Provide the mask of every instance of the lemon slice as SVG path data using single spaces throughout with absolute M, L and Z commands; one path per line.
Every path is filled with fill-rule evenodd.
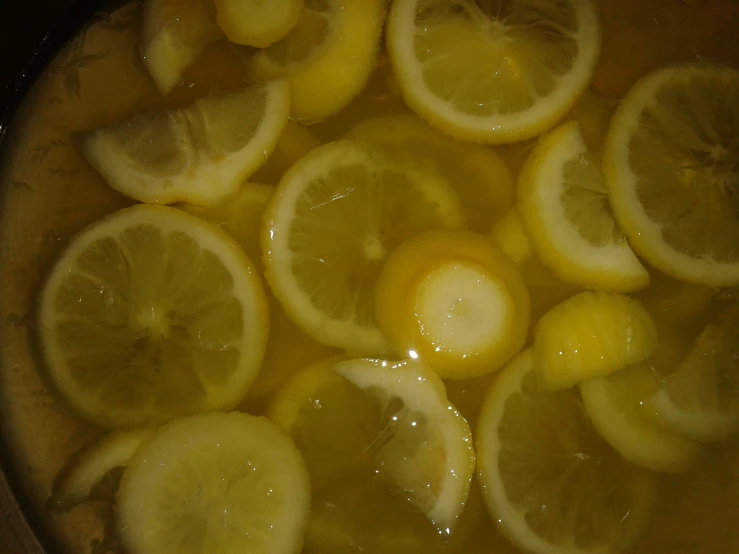
M 675 473 L 687 471 L 693 467 L 701 450 L 699 445 L 658 422 L 648 412 L 646 401 L 658 389 L 658 382 L 650 362 L 646 360 L 618 371 L 608 376 L 587 381 L 579 385 L 583 404 L 595 428 L 624 458 L 637 465 L 656 471 Z
M 474 145 L 464 145 L 446 137 L 426 124 L 413 114 L 396 114 L 369 119 L 354 126 L 346 136 L 352 139 L 402 149 L 410 155 L 431 165 L 450 182 L 459 195 L 470 229 L 487 234 L 493 225 L 514 202 L 514 181 L 510 171 L 503 160 L 490 149 Z
M 251 262 L 230 238 L 211 225 L 174 208 L 140 205 L 120 211 L 90 226 L 75 237 L 50 274 L 40 297 L 39 333 L 47 374 L 61 397 L 76 412 L 103 427 L 146 425 L 182 414 L 232 408 L 239 402 L 256 376 L 263 356 L 268 332 L 268 314 L 264 290 Z
M 447 401 L 443 383 L 436 374 L 417 362 L 389 362 L 377 360 L 354 360 L 336 363 L 335 358 L 302 370 L 277 394 L 269 410 L 269 416 L 292 436 L 304 456 L 311 478 L 314 500 L 307 540 L 308 549 L 316 551 L 335 551 L 320 543 L 327 534 L 320 529 L 327 520 L 355 530 L 354 543 L 362 547 L 383 545 L 394 552 L 406 541 L 417 541 L 415 547 L 438 545 L 440 541 L 453 535 L 468 494 L 474 467 L 474 455 L 468 423 Z M 353 511 L 358 496 L 373 497 L 376 502 Z M 349 482 L 356 484 L 350 495 L 343 494 Z M 382 497 L 386 513 L 375 513 Z M 370 528 L 364 518 L 375 518 L 374 526 Z M 343 514 L 343 519 L 331 514 L 337 509 Z M 337 537 L 352 534 L 338 532 Z M 320 525 L 313 529 L 313 519 Z
M 687 355 L 674 372 L 667 376 L 649 401 L 650 408 L 654 410 L 661 421 L 685 436 L 696 440 L 707 441 L 719 441 L 728 439 L 739 431 L 739 366 L 736 361 L 739 356 L 739 314 L 736 289 L 730 289 L 720 295 L 714 307 L 717 313 L 701 332 Z
M 613 553 L 626 549 L 638 538 L 648 522 L 656 486 L 654 477 L 647 471 L 627 463 L 603 441 L 593 428 L 574 389 L 549 393 L 544 391 L 536 376 L 538 370 L 532 350 L 528 349 L 520 354 L 501 371 L 486 394 L 476 432 L 478 475 L 488 510 L 505 535 L 524 551 L 539 554 Z
M 50 499 L 50 505 L 61 508 L 66 508 L 84 501 L 92 497 L 96 488 L 110 472 L 116 469 L 126 467 L 128 462 L 140 446 L 154 431 L 151 428 L 114 431 L 104 435 L 80 451 L 62 471 L 55 483 L 52 495 Z
M 258 80 L 266 80 L 284 77 L 289 80 L 291 91 L 292 115 L 301 122 L 314 122 L 322 120 L 344 108 L 364 88 L 373 70 L 380 42 L 386 7 L 384 0 L 305 0 L 305 8 L 297 25 L 285 38 L 263 50 L 257 52 L 251 62 L 251 71 Z
M 736 198 L 739 185 L 739 147 L 737 121 L 739 117 L 739 70 L 702 64 L 674 66 L 653 72 L 634 85 L 618 108 L 609 128 L 604 153 L 604 167 L 614 213 L 635 251 L 657 268 L 679 279 L 714 286 L 731 286 L 739 283 L 739 211 Z
M 597 377 L 603 377 L 627 366 L 641 361 L 652 355 L 658 347 L 658 337 L 656 325 L 648 313 L 638 301 L 627 296 L 611 293 L 586 291 L 571 297 L 550 310 L 540 319 L 535 328 L 534 349 L 538 382 L 552 390 L 566 388 Z
M 373 354 L 385 352 L 388 348 L 377 326 L 374 313 L 375 284 L 387 255 L 404 240 L 424 230 L 437 227 L 460 227 L 463 221 L 459 200 L 443 178 L 425 167 L 397 159 L 387 152 L 349 141 L 338 141 L 315 149 L 295 164 L 285 175 L 267 209 L 262 240 L 267 280 L 286 313 L 305 331 L 319 342 L 352 351 Z
M 239 185 L 262 164 L 274 148 L 288 120 L 290 102 L 288 84 L 284 81 L 274 81 L 263 85 L 257 85 L 215 96 L 206 97 L 183 109 L 167 110 L 151 114 L 138 114 L 121 123 L 97 130 L 87 137 L 84 144 L 84 152 L 89 162 L 115 190 L 142 202 L 167 204 L 177 202 L 187 202 L 210 206 L 237 192 Z
M 239 44 L 263 48 L 285 37 L 299 22 L 304 5 L 304 0 L 214 0 L 217 13 L 217 21 L 221 28 L 232 42 Z
M 560 126 L 542 138 L 524 165 L 518 179 L 518 209 L 529 237 L 540 260 L 562 279 L 584 287 L 621 292 L 630 292 L 646 287 L 649 282 L 649 274 L 639 261 L 616 225 L 610 210 L 607 190 L 601 174 L 585 143 L 577 123 L 573 121 Z
M 508 143 L 531 138 L 550 127 L 564 116 L 587 86 L 592 76 L 600 49 L 600 27 L 594 5 L 588 0 L 567 0 L 563 2 L 543 2 L 536 0 L 518 0 L 504 4 L 479 3 L 469 0 L 447 3 L 430 0 L 401 0 L 393 3 L 387 27 L 387 45 L 394 71 L 404 97 L 409 106 L 435 126 L 455 138 L 487 143 Z
M 530 302 L 527 289 L 514 264 L 484 237 L 465 231 L 433 230 L 413 237 L 398 247 L 389 257 L 378 280 L 375 302 L 377 320 L 380 328 L 397 355 L 419 359 L 445 379 L 465 379 L 493 372 L 501 367 L 523 347 L 529 326 Z
M 162 94 L 167 94 L 179 80 L 182 74 L 200 55 L 209 45 L 224 37 L 216 21 L 216 15 L 210 0 L 147 0 L 144 4 L 142 18 L 140 55 L 155 84 Z
M 301 551 L 310 502 L 310 486 L 308 474 L 299 452 L 291 440 L 267 419 L 239 413 L 213 413 L 186 417 L 163 426 L 135 453 L 123 475 L 117 495 L 117 526 L 123 545 L 130 554 L 159 554 L 166 552 L 186 551 L 195 554 L 211 554 L 217 552 L 264 552 L 297 553 Z

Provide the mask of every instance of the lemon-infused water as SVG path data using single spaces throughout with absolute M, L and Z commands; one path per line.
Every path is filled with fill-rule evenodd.
M 61 546 L 71 553 L 175 551 L 186 542 L 193 552 L 217 552 L 212 527 L 241 549 L 319 552 L 587 552 L 597 547 L 640 553 L 735 552 L 739 546 L 732 516 L 739 509 L 736 352 L 736 208 L 739 81 L 731 68 L 739 67 L 739 9 L 734 2 L 518 2 L 294 1 L 261 16 L 279 22 L 272 30 L 241 28 L 229 2 L 137 2 L 93 23 L 58 56 L 27 97 L 8 136 L 3 161 L 0 266 L 3 433 L 32 503 Z M 204 410 L 239 411 L 272 420 L 194 415 L 176 419 L 160 432 L 107 430 L 161 421 Z M 183 465 L 150 477 L 149 458 Z M 135 214 L 146 214 L 134 236 L 124 230 Z M 174 208 L 132 208 L 135 202 L 174 203 Z M 217 439 L 224 443 L 221 456 L 201 456 Z M 113 211 L 118 218 L 71 237 Z M 252 438 L 229 450 L 234 436 Z

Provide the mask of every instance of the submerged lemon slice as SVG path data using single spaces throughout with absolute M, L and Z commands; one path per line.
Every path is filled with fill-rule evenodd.
M 652 355 L 658 346 L 658 334 L 654 321 L 638 301 L 627 296 L 611 293 L 586 291 L 575 295 L 554 307 L 541 318 L 535 327 L 534 349 L 538 382 L 552 390 L 566 388 L 597 377 L 603 377 L 627 366 L 641 361 Z
M 429 547 L 452 536 L 466 501 L 474 468 L 474 454 L 469 426 L 462 416 L 448 403 L 443 384 L 436 374 L 415 361 L 391 362 L 375 360 L 354 360 L 337 363 L 332 359 L 301 371 L 277 394 L 268 415 L 292 436 L 304 456 L 311 478 L 314 500 L 307 540 L 307 548 L 317 551 L 337 551 L 349 545 L 320 543 L 330 536 L 323 527 L 333 520 L 333 542 L 347 536 L 360 547 L 384 547 L 384 551 L 403 552 L 402 546 Z M 387 513 L 377 514 L 375 506 L 355 506 L 362 495 L 384 498 Z M 351 496 L 342 492 L 350 481 L 355 487 Z M 354 532 L 341 531 L 342 526 L 352 528 Z M 374 517 L 372 528 L 365 520 Z M 416 541 L 415 546 L 404 541 Z
M 304 0 L 213 0 L 217 10 L 217 22 L 231 41 L 239 44 L 263 48 L 281 39 L 295 27 L 300 19 L 304 5 Z
M 213 413 L 186 417 L 163 426 L 137 450 L 124 473 L 117 495 L 117 528 L 125 549 L 132 554 L 161 554 L 165 552 L 190 552 L 194 554 L 212 554 L 216 552 L 276 552 L 296 554 L 301 551 L 310 503 L 309 477 L 299 452 L 291 440 L 267 419 L 239 413 Z
M 216 21 L 216 15 L 210 0 L 147 0 L 143 5 L 140 53 L 145 66 L 161 93 L 166 94 L 174 87 L 184 72 L 210 44 L 224 38 L 223 34 Z
M 292 115 L 300 121 L 309 122 L 319 121 L 343 109 L 366 85 L 374 66 L 379 46 L 386 9 L 384 0 L 306 0 L 302 15 L 297 25 L 285 38 L 263 50 L 257 52 L 251 62 L 251 72 L 259 81 L 285 77 L 290 82 Z
M 563 280 L 588 288 L 621 292 L 630 292 L 646 287 L 649 282 L 649 275 L 637 258 L 618 228 L 610 210 L 607 188 L 595 161 L 589 152 L 577 123 L 569 122 L 559 127 L 541 139 L 521 170 L 518 180 L 518 210 L 539 259 Z
M 251 262 L 230 238 L 213 226 L 174 208 L 140 205 L 117 212 L 78 233 L 53 269 L 40 296 L 39 333 L 47 374 L 60 395 L 74 411 L 103 427 L 116 427 L 145 425 L 184 414 L 233 408 L 245 394 L 260 368 L 267 338 L 268 316 L 265 292 Z
M 523 551 L 541 554 L 615 553 L 627 549 L 643 531 L 648 521 L 657 483 L 651 473 L 628 463 L 604 442 L 592 427 L 575 390 L 570 389 L 547 394 L 538 382 L 533 352 L 529 349 L 520 354 L 497 375 L 485 398 L 475 434 L 479 480 L 490 515 L 510 540 Z
M 397 114 L 369 119 L 354 126 L 346 136 L 349 138 L 401 149 L 415 158 L 431 165 L 448 180 L 459 196 L 470 228 L 476 232 L 487 233 L 493 225 L 514 202 L 514 183 L 513 176 L 502 158 L 490 149 L 474 145 L 463 145 L 443 135 L 412 114 Z
M 731 286 L 739 284 L 739 143 L 739 71 L 731 68 L 703 64 L 675 66 L 655 71 L 634 85 L 618 108 L 609 128 L 604 153 L 604 167 L 614 213 L 634 249 L 651 264 L 668 274 L 683 280 L 715 286 Z
M 504 3 L 483 3 L 466 0 L 448 3 L 431 0 L 400 0 L 392 4 L 387 31 L 388 52 L 402 93 L 408 105 L 435 126 L 456 138 L 488 143 L 514 142 L 533 137 L 550 127 L 565 115 L 585 89 L 593 73 L 600 48 L 600 27 L 593 3 L 588 0 L 567 0 L 563 2 L 543 2 L 536 0 L 520 0 Z
M 284 81 L 275 81 L 262 85 L 256 85 L 219 95 L 206 97 L 183 109 L 161 111 L 153 114 L 138 114 L 118 124 L 96 130 L 84 140 L 84 152 L 89 162 L 105 179 L 112 188 L 136 200 L 158 204 L 185 202 L 203 205 L 212 205 L 235 193 L 244 180 L 260 167 L 274 148 L 288 120 L 290 102 L 288 84 Z
M 462 226 L 463 218 L 459 201 L 446 181 L 436 173 L 420 165 L 408 164 L 405 158 L 396 159 L 390 153 L 350 141 L 339 141 L 317 148 L 298 161 L 285 175 L 267 209 L 262 239 L 267 280 L 286 313 L 304 330 L 321 343 L 371 355 L 385 352 L 388 348 L 376 324 L 374 309 L 375 284 L 387 255 L 407 238 L 431 228 Z

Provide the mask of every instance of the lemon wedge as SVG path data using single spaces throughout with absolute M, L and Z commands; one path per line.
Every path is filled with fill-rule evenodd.
M 386 9 L 384 0 L 305 0 L 305 7 L 297 26 L 283 39 L 256 53 L 250 63 L 252 74 L 259 80 L 267 80 L 284 77 L 290 81 L 292 115 L 302 122 L 314 122 L 322 120 L 344 108 L 366 85 L 373 70 L 379 46 Z
M 537 377 L 540 383 L 551 390 L 566 388 L 597 377 L 603 377 L 627 366 L 641 361 L 652 355 L 658 347 L 658 337 L 656 325 L 648 313 L 638 301 L 630 297 L 613 293 L 587 291 L 576 294 L 553 308 L 540 319 L 535 328 L 534 351 L 536 362 Z
M 174 208 L 140 205 L 118 211 L 77 234 L 56 264 L 42 289 L 39 314 L 39 334 L 47 375 L 62 398 L 77 413 L 103 427 L 126 427 L 146 425 L 184 414 L 233 408 L 241 400 L 258 372 L 264 352 L 268 329 L 267 304 L 263 288 L 252 263 L 230 238 L 211 225 Z
M 591 425 L 576 391 L 571 389 L 547 393 L 536 378 L 538 371 L 532 350 L 528 348 L 498 373 L 485 398 L 475 434 L 479 480 L 490 516 L 498 524 L 504 535 L 523 551 L 538 554 L 578 554 L 613 553 L 625 550 L 638 538 L 648 523 L 656 487 L 654 474 L 628 463 L 602 439 Z
M 387 47 L 399 86 L 408 105 L 440 130 L 458 139 L 489 143 L 504 143 L 520 141 L 537 135 L 564 117 L 587 86 L 593 74 L 600 48 L 600 26 L 593 3 L 588 0 L 568 0 L 561 2 L 543 2 L 536 0 L 517 0 L 503 4 L 480 3 L 469 0 L 447 3 L 430 0 L 402 0 L 392 3 L 387 30 Z
M 268 412 L 269 416 L 295 440 L 305 459 L 313 488 L 313 505 L 306 546 L 314 551 L 335 551 L 341 547 L 321 544 L 329 534 L 323 528 L 327 521 L 334 521 L 334 540 L 353 535 L 353 543 L 372 550 L 382 545 L 389 551 L 402 552 L 401 546 L 415 540 L 415 546 L 433 548 L 453 535 L 466 501 L 474 468 L 474 454 L 468 423 L 447 401 L 443 383 L 434 372 L 413 361 L 389 362 L 378 360 L 353 360 L 336 363 L 335 358 L 300 371 L 276 396 Z M 383 497 L 387 513 L 377 514 L 373 504 L 362 507 L 358 499 L 365 495 L 379 503 Z M 341 525 L 354 529 L 353 533 L 341 532 Z M 365 521 L 367 517 L 375 517 L 373 528 Z
M 503 160 L 490 149 L 479 146 L 459 143 L 443 135 L 412 114 L 395 114 L 368 119 L 354 126 L 347 134 L 347 138 L 401 149 L 415 158 L 431 165 L 448 180 L 459 196 L 470 228 L 476 232 L 487 233 L 493 225 L 514 202 L 514 181 L 511 173 Z
M 376 315 L 379 327 L 397 355 L 418 359 L 436 371 L 441 377 L 449 379 L 466 379 L 497 371 L 523 347 L 529 326 L 530 302 L 527 289 L 514 264 L 484 237 L 467 231 L 432 230 L 411 238 L 396 249 L 387 260 L 378 281 L 375 299 Z
M 739 70 L 707 64 L 687 64 L 658 70 L 641 79 L 628 93 L 617 110 L 610 124 L 604 152 L 604 169 L 615 216 L 635 251 L 658 269 L 679 279 L 711 286 L 731 286 L 739 284 L 739 210 L 737 203 L 739 147 L 737 122 L 739 118 Z
M 143 8 L 140 53 L 144 64 L 160 92 L 165 95 L 176 85 L 183 73 L 200 55 L 208 46 L 224 37 L 216 21 L 216 15 L 210 0 L 145 0 Z
M 129 461 L 141 445 L 155 430 L 149 429 L 127 429 L 114 431 L 100 437 L 87 446 L 74 457 L 65 467 L 54 484 L 53 492 L 49 504 L 54 507 L 67 508 L 84 501 L 92 497 L 96 488 L 112 470 L 126 467 Z
M 202 98 L 187 108 L 136 115 L 120 123 L 94 131 L 84 141 L 84 152 L 89 162 L 105 179 L 112 188 L 136 200 L 157 204 L 188 202 L 203 205 L 212 205 L 235 193 L 246 178 L 259 168 L 274 148 L 288 120 L 290 100 L 288 84 L 284 81 L 273 81 L 267 84 L 251 86 L 219 95 Z
M 263 48 L 285 37 L 298 23 L 302 14 L 305 0 L 214 0 L 217 13 L 217 22 L 230 40 L 235 43 L 254 47 Z
M 267 419 L 234 412 L 195 415 L 177 420 L 162 427 L 136 451 L 122 477 L 117 496 L 117 526 L 124 548 L 132 554 L 159 554 L 166 552 L 186 551 L 195 554 L 212 554 L 216 552 L 276 552 L 297 554 L 301 551 L 310 502 L 309 477 L 299 452 L 291 440 Z
M 321 343 L 367 354 L 379 354 L 389 349 L 377 326 L 374 311 L 375 285 L 387 255 L 406 239 L 427 229 L 442 227 L 460 227 L 464 221 L 458 198 L 445 179 L 426 167 L 409 163 L 404 157 L 396 158 L 389 152 L 350 141 L 339 141 L 317 148 L 299 160 L 283 177 L 267 209 L 262 239 L 267 281 L 286 312 L 303 330 Z
M 564 124 L 543 137 L 522 168 L 518 180 L 518 210 L 539 259 L 560 278 L 583 287 L 620 292 L 630 292 L 646 287 L 649 282 L 649 274 L 639 261 L 618 228 L 610 210 L 607 188 L 595 161 L 589 152 L 577 123 L 573 121 Z

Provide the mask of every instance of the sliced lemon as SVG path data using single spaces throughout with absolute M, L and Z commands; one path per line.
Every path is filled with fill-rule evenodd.
M 739 188 L 739 127 L 739 70 L 707 64 L 691 64 L 670 67 L 653 72 L 634 85 L 618 108 L 609 128 L 604 153 L 604 168 L 615 216 L 635 251 L 660 270 L 679 279 L 714 286 L 739 285 L 739 206 L 737 199 Z
M 531 302 L 531 314 L 530 321 L 534 323 L 547 311 L 557 304 L 580 291 L 578 286 L 565 282 L 555 276 L 551 271 L 540 262 L 535 253 L 531 242 L 525 230 L 517 209 L 514 205 L 506 212 L 490 231 L 489 236 L 498 247 L 515 262 L 522 277 L 529 291 Z
M 379 46 L 386 9 L 384 0 L 305 0 L 305 8 L 297 25 L 284 39 L 256 53 L 251 63 L 252 74 L 260 81 L 284 77 L 289 80 L 291 91 L 292 115 L 302 122 L 314 122 L 322 120 L 344 108 L 364 88 L 373 70 Z
M 651 470 L 672 473 L 684 472 L 692 468 L 701 450 L 699 445 L 656 421 L 648 412 L 646 402 L 658 387 L 658 381 L 649 359 L 615 372 L 609 376 L 593 379 L 579 385 L 584 407 L 594 426 L 604 439 L 628 461 Z
M 232 408 L 239 402 L 258 373 L 264 352 L 268 329 L 267 304 L 263 288 L 252 263 L 230 238 L 211 225 L 174 208 L 140 205 L 119 211 L 87 228 L 75 237 L 50 274 L 40 296 L 39 333 L 47 374 L 61 397 L 76 412 L 103 427 L 146 425 L 183 414 Z
M 696 440 L 707 441 L 724 441 L 736 434 L 739 429 L 739 333 L 739 317 L 738 290 L 730 289 L 720 295 L 713 307 L 716 311 L 712 319 L 700 334 L 685 358 L 674 372 L 665 377 L 660 387 L 649 400 L 648 405 L 654 410 L 661 421 L 685 436 Z
M 305 126 L 293 121 L 288 121 L 273 152 L 266 161 L 254 174 L 251 179 L 257 182 L 262 182 L 275 185 L 279 182 L 284 174 L 293 164 L 307 153 L 321 145 L 321 141 Z
M 443 384 L 436 374 L 417 362 L 388 362 L 377 360 L 352 360 L 335 364 L 335 358 L 300 371 L 276 396 L 268 412 L 270 417 L 291 435 L 302 452 L 310 474 L 313 488 L 313 506 L 306 544 L 308 550 L 321 552 L 342 550 L 341 537 L 351 537 L 351 543 L 371 551 L 406 552 L 405 547 L 439 549 L 453 535 L 468 494 L 474 466 L 474 456 L 469 427 L 464 419 L 447 401 Z M 363 497 L 374 499 L 370 505 L 360 501 Z M 376 505 L 384 505 L 383 513 L 377 513 Z M 336 531 L 326 532 L 327 525 Z M 332 545 L 324 543 L 331 537 Z
M 298 23 L 306 0 L 214 0 L 217 13 L 217 21 L 221 28 L 232 42 L 239 44 L 261 48 L 266 47 L 284 38 Z
M 538 382 L 552 390 L 566 388 L 597 377 L 603 377 L 627 366 L 642 361 L 654 353 L 658 345 L 657 329 L 650 315 L 638 301 L 627 296 L 611 293 L 586 291 L 578 294 L 564 301 L 542 316 L 535 328 L 534 349 Z
M 338 141 L 315 149 L 299 161 L 285 174 L 266 212 L 262 241 L 267 280 L 286 313 L 305 331 L 319 342 L 353 351 L 371 354 L 386 352 L 388 347 L 377 326 L 374 311 L 375 284 L 387 255 L 404 240 L 424 230 L 437 227 L 460 227 L 464 221 L 459 201 L 444 178 L 425 167 L 407 163 L 405 158 L 396 159 L 391 153 L 350 141 Z
M 529 325 L 530 303 L 527 289 L 514 264 L 484 237 L 467 231 L 433 230 L 413 237 L 398 247 L 389 257 L 378 280 L 375 301 L 376 316 L 380 328 L 396 355 L 418 359 L 432 368 L 443 378 L 466 379 L 497 371 L 524 346 Z
M 395 114 L 365 120 L 352 128 L 346 136 L 352 139 L 402 149 L 410 155 L 432 166 L 449 181 L 459 195 L 470 229 L 487 234 L 493 225 L 514 202 L 514 181 L 510 171 L 503 160 L 490 149 L 474 145 L 463 145 L 441 134 L 412 114 Z
M 209 45 L 224 37 L 216 21 L 216 15 L 210 0 L 145 0 L 143 8 L 140 53 L 143 61 L 155 84 L 162 94 L 167 94 L 179 80 L 182 74 L 199 56 Z
M 194 554 L 211 554 L 217 552 L 272 552 L 297 553 L 301 551 L 310 503 L 309 477 L 299 452 L 291 440 L 267 419 L 234 412 L 203 414 L 183 418 L 163 426 L 136 451 L 123 475 L 117 495 L 117 526 L 124 548 L 132 554 L 160 554 L 164 552 L 190 552 Z
M 92 497 L 96 488 L 112 470 L 126 467 L 130 459 L 141 445 L 155 430 L 149 429 L 131 429 L 114 431 L 100 437 L 82 450 L 66 465 L 55 482 L 50 502 L 53 507 L 66 508 L 84 501 Z
M 631 292 L 646 287 L 649 282 L 649 274 L 639 261 L 617 226 L 610 209 L 607 190 L 602 176 L 585 143 L 578 124 L 573 121 L 564 124 L 543 137 L 524 165 L 518 179 L 518 209 L 529 237 L 540 260 L 562 279 L 584 287 L 621 292 Z
M 393 68 L 403 95 L 409 106 L 435 126 L 455 138 L 487 143 L 508 143 L 531 138 L 550 127 L 564 116 L 587 86 L 593 74 L 600 48 L 600 26 L 593 3 L 588 0 L 567 0 L 563 2 L 543 2 L 536 0 L 518 0 L 506 3 L 482 3 L 466 0 L 455 2 L 440 2 L 433 0 L 401 0 L 393 3 L 388 21 L 387 44 Z
M 89 162 L 105 179 L 111 187 L 125 195 L 142 202 L 167 204 L 177 202 L 188 202 L 203 205 L 212 205 L 235 193 L 240 185 L 261 165 L 273 150 L 288 120 L 290 100 L 288 84 L 284 81 L 271 82 L 201 99 L 185 109 L 167 110 L 151 114 L 138 114 L 118 124 L 96 130 L 85 139 L 84 152 Z
M 513 359 L 496 377 L 485 398 L 476 432 L 478 476 L 489 513 L 507 537 L 523 551 L 541 554 L 615 553 L 627 549 L 640 535 L 648 523 L 656 486 L 653 474 L 628 463 L 604 442 L 592 426 L 574 389 L 547 393 L 537 380 L 537 368 L 532 350 L 528 349 Z

